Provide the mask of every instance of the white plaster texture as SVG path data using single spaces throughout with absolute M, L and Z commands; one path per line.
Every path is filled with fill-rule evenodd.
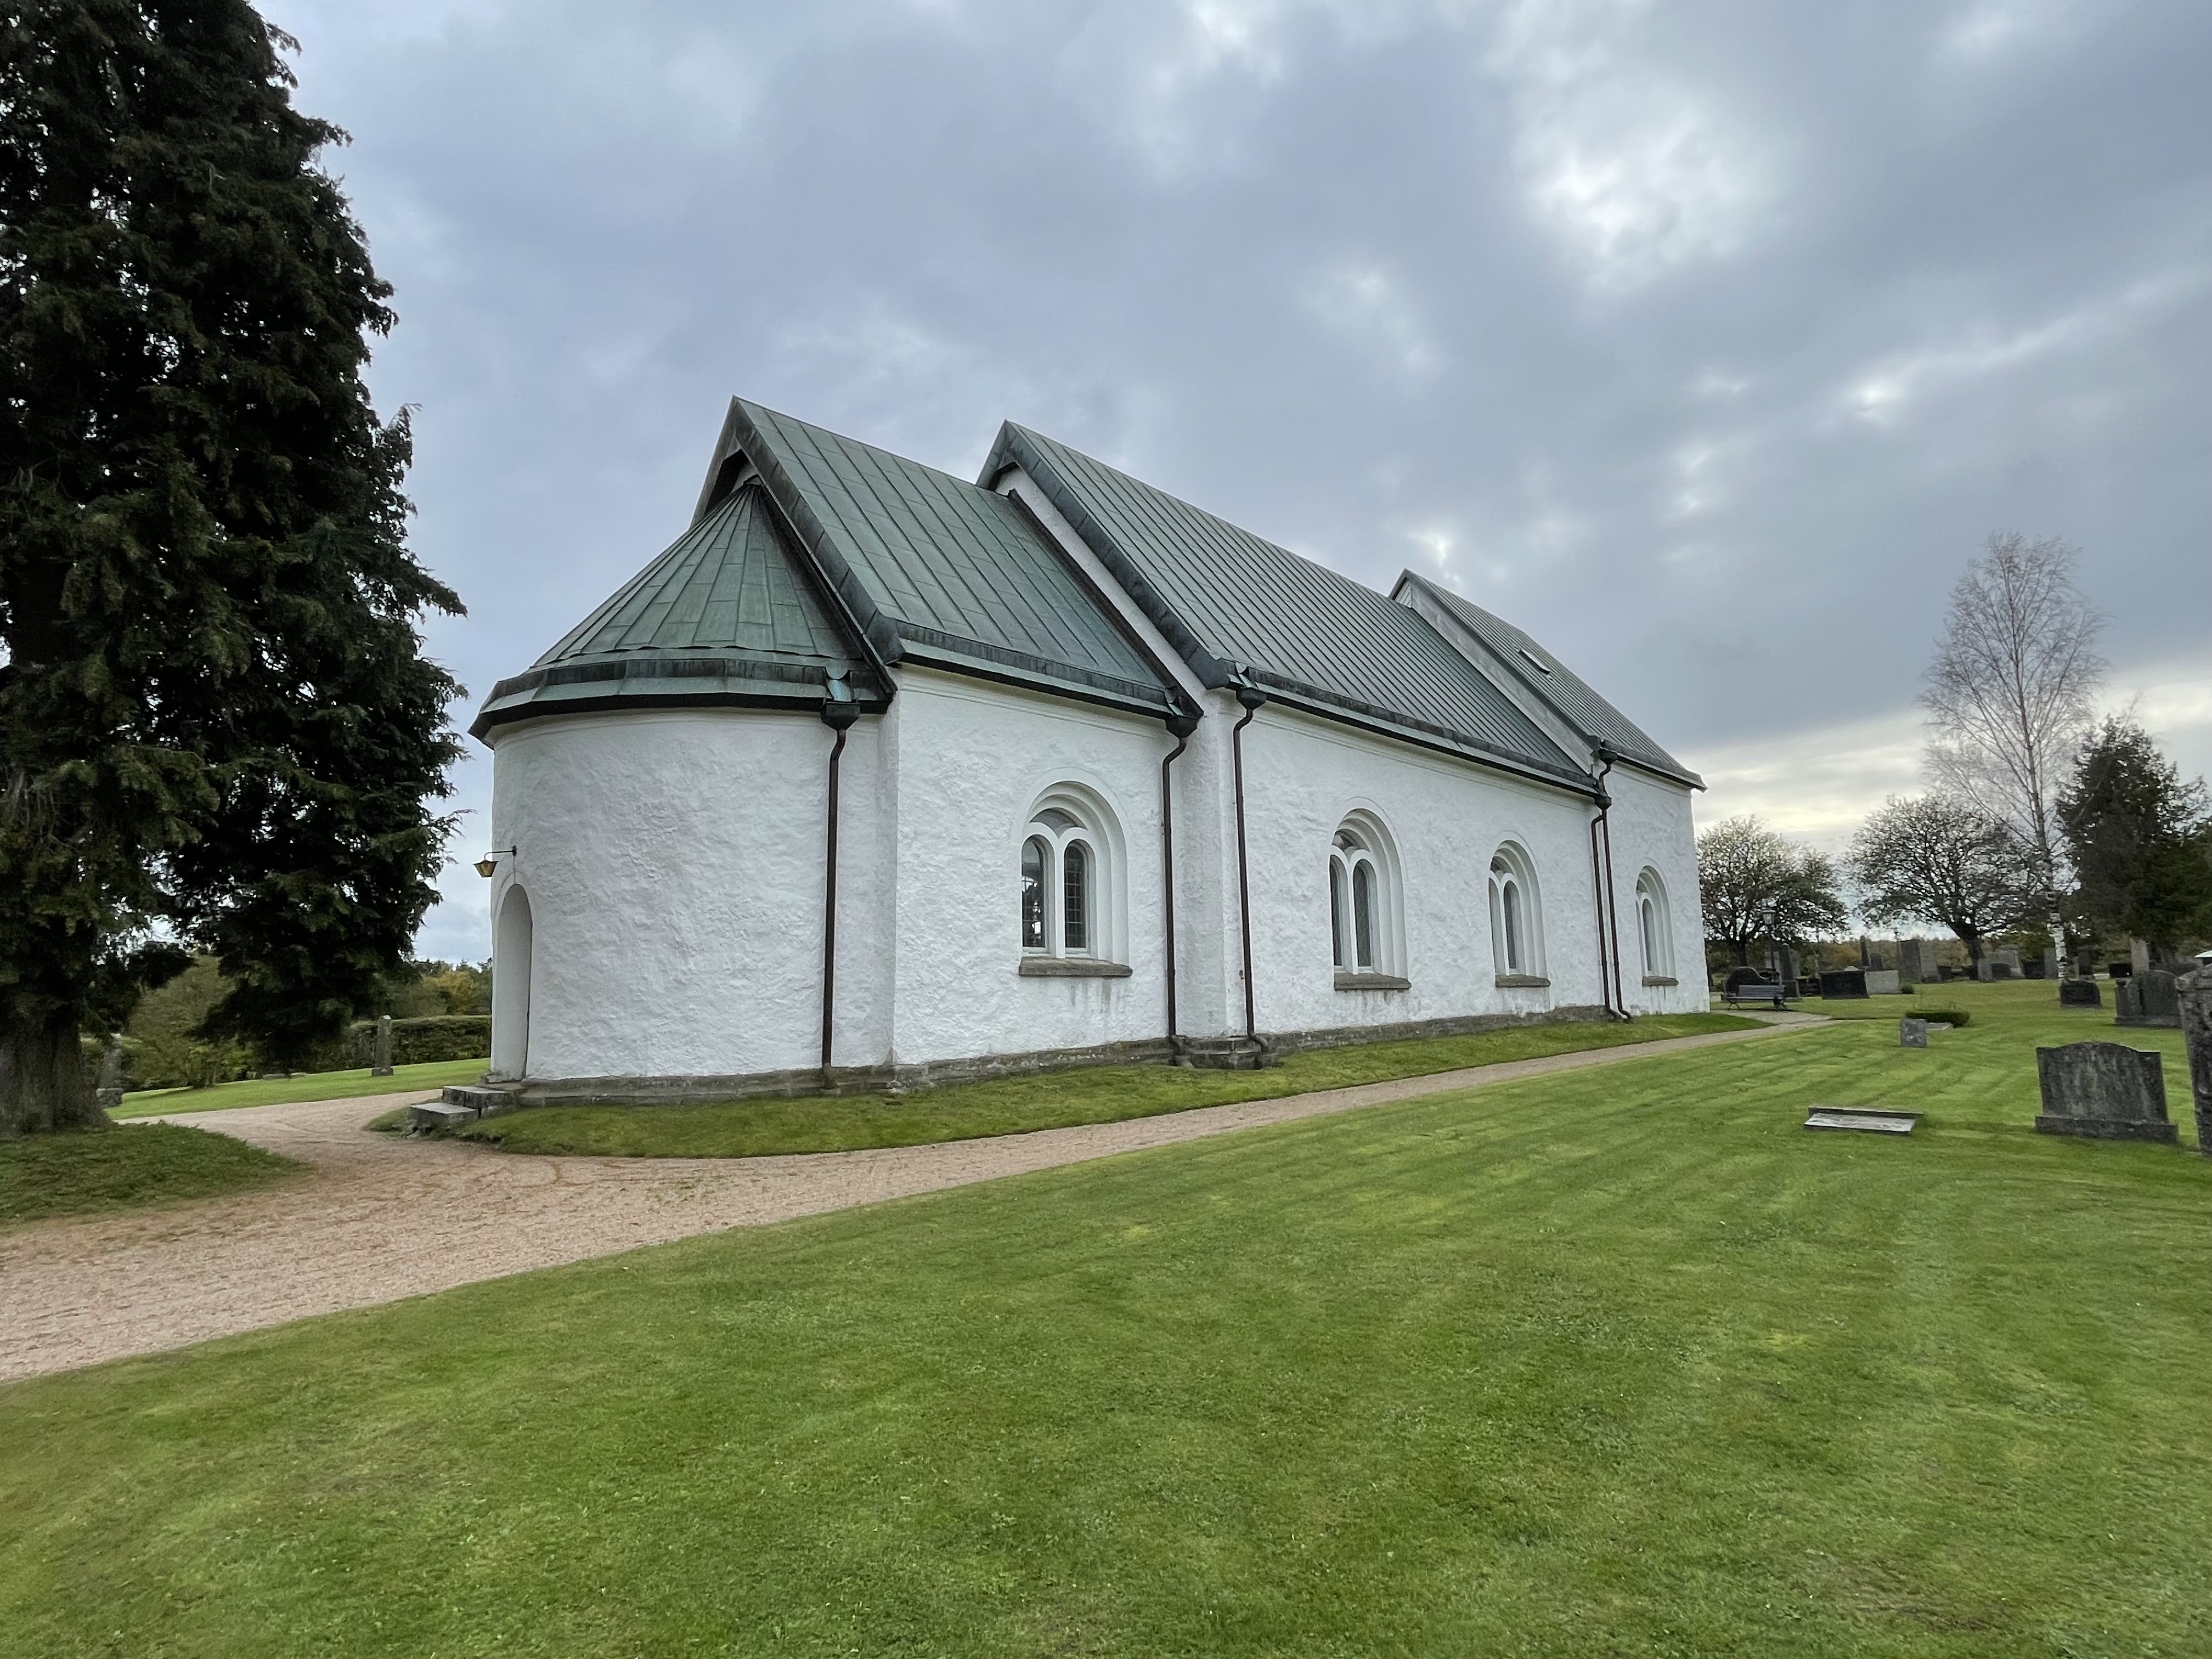
M 816 720 L 778 712 L 714 710 L 623 713 L 532 721 L 503 729 L 495 742 L 494 836 L 516 852 L 501 864 L 494 914 L 517 882 L 529 894 L 534 934 L 527 1073 L 532 1078 L 733 1075 L 817 1064 L 829 730 Z M 886 875 L 874 790 L 848 789 L 842 817 L 841 957 L 866 988 L 866 965 L 886 946 L 867 925 L 882 909 L 872 890 Z M 868 776 L 879 740 L 872 722 L 854 727 L 844 758 L 848 775 Z

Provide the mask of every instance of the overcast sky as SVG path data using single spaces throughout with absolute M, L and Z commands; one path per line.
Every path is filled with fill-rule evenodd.
M 430 641 L 475 696 L 528 662 L 682 531 L 732 392 L 970 477 L 1004 417 L 1042 429 L 1379 588 L 1411 566 L 1533 631 L 1713 782 L 1700 821 L 1746 811 L 1831 845 L 1886 793 L 1917 784 L 1917 687 L 1951 581 L 1992 528 L 2064 537 L 2083 549 L 2082 585 L 2108 616 L 2114 700 L 2130 700 L 2191 773 L 2212 759 L 2212 7 L 2177 0 L 1438 3 L 1116 0 L 1110 4 L 594 0 L 272 0 L 268 15 L 301 38 L 300 104 L 353 132 L 340 171 L 402 318 L 372 371 L 380 406 L 417 405 L 415 549 L 470 605 Z M 481 881 L 459 863 L 422 937 L 424 955 L 488 955 Z M 457 855 L 486 845 L 490 767 L 472 743 Z

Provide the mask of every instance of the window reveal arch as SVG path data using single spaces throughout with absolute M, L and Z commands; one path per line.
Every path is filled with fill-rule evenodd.
M 1532 861 L 1517 844 L 1507 842 L 1493 855 L 1488 872 L 1488 904 L 1495 975 L 1500 981 L 1544 976 L 1540 898 Z
M 1644 976 L 1647 982 L 1671 981 L 1674 975 L 1672 927 L 1664 882 L 1656 869 L 1647 866 L 1637 879 L 1636 901 Z
M 1349 815 L 1333 836 L 1328 866 L 1332 956 L 1341 988 L 1403 988 L 1404 960 L 1401 902 L 1395 852 L 1379 823 L 1364 811 Z M 1344 976 L 1397 980 L 1397 986 L 1344 986 Z
M 1075 794 L 1072 785 L 1052 791 L 1032 812 L 1021 844 L 1019 890 L 1020 944 L 1024 956 L 1101 960 L 1111 952 L 1114 932 L 1109 908 L 1110 854 L 1116 844 L 1103 809 Z

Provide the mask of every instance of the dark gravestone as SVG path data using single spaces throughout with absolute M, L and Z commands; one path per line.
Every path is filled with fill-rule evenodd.
M 2062 981 L 2059 986 L 2059 1002 L 2062 1006 L 2102 1006 L 2101 990 L 2094 978 L 2083 977 Z
M 2030 980 L 2043 980 L 2048 976 L 2045 958 L 2038 957 L 2026 960 L 2022 966 L 2022 977 Z
M 2108 975 L 2116 981 L 2130 977 L 2134 974 L 2134 966 L 2131 961 L 2114 961 L 2107 964 Z
M 1929 1046 L 1929 1022 L 1922 1018 L 1908 1017 L 1899 1020 L 1899 1043 L 1901 1047 L 1924 1049 Z
M 2177 982 L 2177 996 L 2187 1050 L 2199 1152 L 2212 1157 L 2212 965 L 2181 976 Z
M 2082 978 L 2093 978 L 2097 971 L 2096 966 L 2092 957 L 2085 953 L 2079 957 L 2075 963 L 2075 973 Z
M 2083 1042 L 2055 1048 L 2038 1048 L 2037 1055 L 2043 1110 L 2034 1125 L 2038 1132 L 2098 1138 L 2176 1141 L 2177 1133 L 2166 1111 L 2161 1054 L 2105 1042 Z
M 2122 1026 L 2176 1029 L 2181 1024 L 2175 976 L 2164 969 L 2153 969 L 2124 981 L 2116 987 L 2116 1024 Z
M 1869 995 L 1865 973 L 1860 969 L 1823 971 L 1818 977 L 1822 998 L 1863 999 Z

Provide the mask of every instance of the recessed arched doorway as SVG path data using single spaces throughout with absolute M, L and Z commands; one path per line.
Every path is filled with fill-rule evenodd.
M 502 902 L 495 930 L 490 1078 L 501 1079 L 520 1079 L 527 1074 L 533 928 L 531 906 L 524 888 L 510 884 Z

